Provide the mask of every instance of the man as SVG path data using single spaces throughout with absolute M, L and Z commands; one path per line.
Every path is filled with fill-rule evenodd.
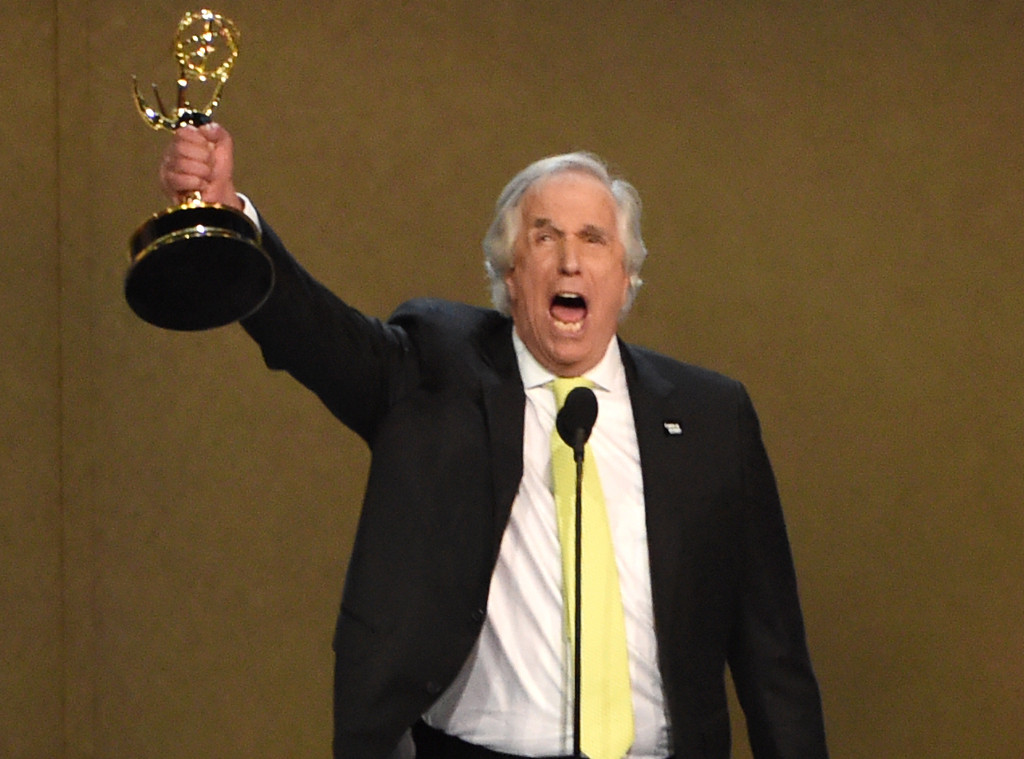
M 644 256 L 636 192 L 586 153 L 554 157 L 531 165 L 507 185 L 484 243 L 497 311 L 426 299 L 403 304 L 386 323 L 360 314 L 311 279 L 232 185 L 233 140 L 220 125 L 179 129 L 161 164 L 162 188 L 175 199 L 200 190 L 204 200 L 246 210 L 259 222 L 278 277 L 268 302 L 243 325 L 261 347 L 267 366 L 289 371 L 371 447 L 373 459 L 335 634 L 335 757 L 381 759 L 416 747 L 420 759 L 491 759 L 564 756 L 573 751 L 573 690 L 562 586 L 566 584 L 551 475 L 556 378 L 585 378 L 598 397 L 600 411 L 588 446 L 596 460 L 618 580 L 615 600 L 628 660 L 626 707 L 604 722 L 627 727 L 621 747 L 583 750 L 638 759 L 729 756 L 730 738 L 724 671 L 729 664 L 757 759 L 814 759 L 827 756 L 819 693 L 807 653 L 793 567 L 775 484 L 749 397 L 738 382 L 619 341 L 616 326 L 634 297 Z

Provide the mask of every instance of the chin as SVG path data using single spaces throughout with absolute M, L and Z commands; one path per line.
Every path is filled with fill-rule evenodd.
M 596 361 L 591 362 L 589 353 L 574 352 L 570 353 L 558 353 L 554 355 L 554 360 L 558 367 L 572 373 L 567 376 L 574 376 L 590 369 Z M 579 367 L 586 367 L 580 370 Z

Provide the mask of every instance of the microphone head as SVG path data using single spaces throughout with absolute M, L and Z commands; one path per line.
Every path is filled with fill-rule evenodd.
M 569 392 L 563 405 L 556 418 L 556 427 L 559 435 L 566 444 L 573 448 L 580 447 L 586 442 L 590 435 L 598 413 L 598 404 L 595 394 L 590 388 L 581 386 L 573 389 Z

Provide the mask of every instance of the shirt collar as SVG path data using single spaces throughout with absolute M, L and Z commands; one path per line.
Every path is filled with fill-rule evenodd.
M 589 371 L 583 375 L 593 383 L 596 389 L 617 392 L 626 390 L 625 374 L 617 338 L 613 336 L 601 360 Z M 546 385 L 555 379 L 555 375 L 543 366 L 532 354 L 518 335 L 517 331 L 512 329 L 512 338 L 520 374 L 525 389 L 530 389 Z

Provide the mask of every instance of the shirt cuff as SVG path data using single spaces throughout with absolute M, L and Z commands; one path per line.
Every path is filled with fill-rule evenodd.
M 237 192 L 238 197 L 243 201 L 243 212 L 253 223 L 258 231 L 262 233 L 262 228 L 257 211 L 254 206 L 246 195 Z

